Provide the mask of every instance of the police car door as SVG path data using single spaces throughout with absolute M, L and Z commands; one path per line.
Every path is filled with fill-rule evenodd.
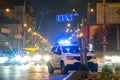
M 58 67 L 60 66 L 60 62 L 62 53 L 60 47 L 58 46 L 55 52 L 55 57 L 54 55 L 55 59 L 55 66 Z

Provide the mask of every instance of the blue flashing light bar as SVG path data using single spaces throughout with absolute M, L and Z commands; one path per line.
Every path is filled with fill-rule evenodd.
M 61 44 L 68 44 L 72 43 L 68 40 L 62 40 L 57 43 Z

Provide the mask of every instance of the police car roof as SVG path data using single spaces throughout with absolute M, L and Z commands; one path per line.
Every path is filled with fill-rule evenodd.
M 77 44 L 57 44 L 54 46 L 77 46 Z

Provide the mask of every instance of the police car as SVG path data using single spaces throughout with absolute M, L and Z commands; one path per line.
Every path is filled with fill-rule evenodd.
M 64 74 L 68 73 L 69 70 L 78 70 L 80 66 L 81 62 L 80 56 L 81 52 L 79 51 L 81 51 L 80 47 L 76 44 L 57 44 L 59 45 L 54 45 L 56 46 L 52 47 L 50 54 L 51 59 L 50 60 L 47 65 L 48 65 L 48 72 L 52 74 L 53 72 L 54 74 L 54 70 L 59 69 L 60 69 L 62 74 Z M 90 71 L 94 71 L 97 72 L 98 70 L 98 65 L 97 60 L 94 53 L 88 53 L 86 54 L 87 58 L 86 56 L 87 61 Z

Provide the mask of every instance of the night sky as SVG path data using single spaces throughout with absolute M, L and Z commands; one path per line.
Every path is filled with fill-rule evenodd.
M 87 1 L 89 0 L 27 0 L 30 5 L 33 6 L 34 9 L 36 13 L 41 13 L 46 14 L 43 17 L 42 21 L 40 21 L 41 17 L 41 15 L 38 16 L 37 19 L 36 32 L 38 28 L 41 23 L 41 26 L 38 33 L 40 33 L 44 38 L 48 39 L 49 42 L 53 44 L 57 42 L 61 36 L 63 38 L 69 37 L 67 35 L 69 34 L 65 33 L 66 25 L 67 22 L 56 22 L 56 15 L 63 14 L 71 13 L 72 11 L 72 9 L 76 9 L 77 13 L 78 11 L 79 16 L 74 19 L 75 20 L 70 23 L 74 24 L 73 23 L 75 24 L 71 26 L 73 27 L 71 28 L 76 28 L 76 24 L 77 25 L 76 23 L 73 22 L 77 21 L 77 23 L 82 23 L 81 22 L 82 15 L 83 17 L 84 15 L 86 19 L 87 11 Z M 23 4 L 23 0 L 0 0 L 0 6 L 1 4 L 0 8 L 5 7 L 16 4 L 18 5 Z M 7 2 L 7 4 L 4 4 L 4 2 Z
M 49 42 L 53 44 L 57 42 L 60 38 L 60 37 L 65 38 L 69 36 L 67 35 L 69 34 L 65 33 L 66 25 L 68 22 L 56 22 L 56 15 L 71 13 L 72 11 L 72 9 L 76 9 L 77 13 L 78 11 L 79 16 L 75 17 L 74 21 L 70 22 L 72 23 L 72 28 L 76 28 L 76 27 L 79 22 L 80 25 L 82 18 L 83 15 L 86 19 L 87 17 L 87 4 L 88 0 L 27 0 L 29 4 L 33 7 L 36 13 L 43 13 L 44 15 L 42 21 L 39 19 L 41 19 L 41 15 L 40 14 L 37 18 L 37 24 L 35 28 L 36 30 L 37 31 L 40 24 L 41 24 L 41 28 L 40 26 L 38 33 L 40 33 L 44 38 L 48 39 Z M 12 7 L 15 4 L 19 5 L 23 4 L 24 0 L 0 0 L 0 8 L 2 8 L 7 7 L 11 5 Z M 96 1 L 103 1 L 101 0 L 89 0 L 92 2 L 91 4 Z M 108 1 L 120 1 L 118 0 L 105 0 Z M 7 4 L 4 3 L 7 2 Z
M 56 22 L 56 15 L 60 14 L 64 14 L 71 13 L 72 11 L 72 9 L 76 9 L 76 10 L 79 14 L 78 18 L 77 16 L 77 21 L 78 19 L 80 24 L 81 22 L 81 17 L 84 15 L 86 18 L 87 10 L 87 0 L 29 0 L 30 3 L 36 11 L 37 13 L 41 12 L 45 13 L 43 12 L 48 13 L 44 15 L 41 27 L 40 28 L 39 33 L 43 35 L 43 37 L 47 38 L 49 42 L 54 44 L 55 43 L 62 37 L 63 38 L 69 37 L 68 36 L 68 35 L 69 34 L 65 33 L 66 25 L 67 22 Z M 37 27 L 38 27 L 40 23 L 41 15 L 38 16 Z M 76 25 L 71 26 L 74 28 L 76 28 Z

